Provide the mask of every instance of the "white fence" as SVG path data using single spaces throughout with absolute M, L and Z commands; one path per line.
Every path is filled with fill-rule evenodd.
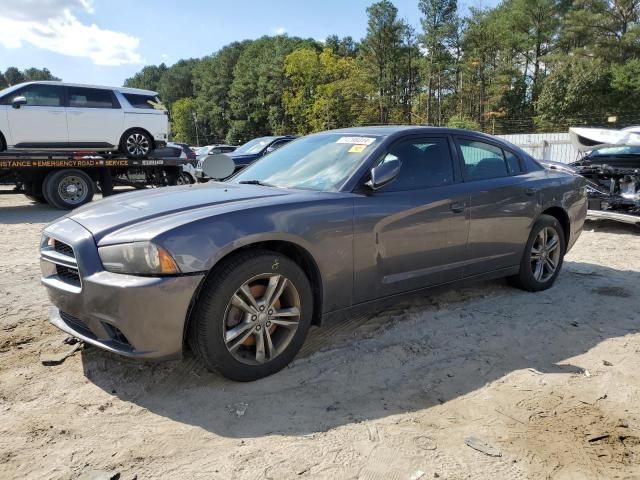
M 565 163 L 573 162 L 579 158 L 579 153 L 572 145 L 569 138 L 569 133 L 544 133 L 540 134 L 523 134 L 497 135 L 497 136 L 518 146 L 538 160 L 548 160 Z

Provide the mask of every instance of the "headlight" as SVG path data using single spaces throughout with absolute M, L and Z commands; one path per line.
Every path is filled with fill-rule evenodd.
M 154 275 L 165 274 L 174 274 L 181 273 L 176 263 L 169 253 L 163 248 L 150 242 L 133 242 L 133 243 L 105 246 L 98 249 L 100 258 L 105 269 L 110 272 L 128 274 Z

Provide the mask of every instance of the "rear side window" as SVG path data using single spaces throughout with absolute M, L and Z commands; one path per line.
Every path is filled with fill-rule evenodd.
M 520 162 L 519 158 L 517 157 L 511 152 L 507 150 L 503 150 L 507 163 L 510 173 L 513 174 L 522 173 L 523 171 Z
M 454 182 L 453 163 L 447 138 L 416 138 L 418 139 L 403 140 L 393 145 L 383 159 L 382 163 L 396 159 L 401 160 L 401 168 L 398 177 L 388 185 L 383 187 L 382 191 L 402 191 L 447 185 Z
M 123 94 L 126 99 L 131 105 L 132 107 L 140 109 L 159 110 L 166 110 L 159 97 L 157 96 L 146 95 L 125 93 Z
M 464 162 L 465 178 L 469 180 L 479 180 L 504 177 L 514 174 L 522 172 L 519 160 L 514 154 L 508 151 L 504 151 L 500 148 L 490 144 L 472 140 L 460 139 L 457 140 Z
M 68 87 L 68 101 L 69 107 L 82 108 L 102 108 L 111 109 L 120 107 L 114 102 L 115 98 L 110 90 L 75 87 Z

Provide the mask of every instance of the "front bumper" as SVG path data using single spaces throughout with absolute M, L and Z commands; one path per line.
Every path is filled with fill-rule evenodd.
M 68 218 L 47 227 L 45 234 L 73 247 L 80 282 L 69 284 L 65 276 L 57 274 L 57 264 L 51 262 L 56 256 L 43 251 L 41 260 L 43 276 L 42 281 L 54 306 L 50 316 L 51 323 L 67 333 L 106 350 L 130 357 L 149 359 L 163 359 L 179 356 L 182 352 L 185 323 L 191 302 L 204 274 L 169 277 L 144 277 L 111 273 L 103 270 L 93 238 L 83 227 Z

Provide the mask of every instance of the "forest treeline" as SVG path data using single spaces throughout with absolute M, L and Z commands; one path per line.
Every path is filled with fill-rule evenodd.
M 418 0 L 421 19 L 402 19 L 391 0 L 380 0 L 366 8 L 367 35 L 359 40 L 329 36 L 324 42 L 282 35 L 235 42 L 204 58 L 180 60 L 170 67 L 164 64 L 147 66 L 125 82 L 126 86 L 158 90 L 171 112 L 172 131 L 176 140 L 201 144 L 226 141 L 238 143 L 259 135 L 292 133 L 299 134 L 346 126 L 397 123 L 461 126 L 496 133 L 507 133 L 564 130 L 571 125 L 607 125 L 618 127 L 640 122 L 638 103 L 640 96 L 640 0 L 502 0 L 495 8 L 463 9 L 456 0 Z

